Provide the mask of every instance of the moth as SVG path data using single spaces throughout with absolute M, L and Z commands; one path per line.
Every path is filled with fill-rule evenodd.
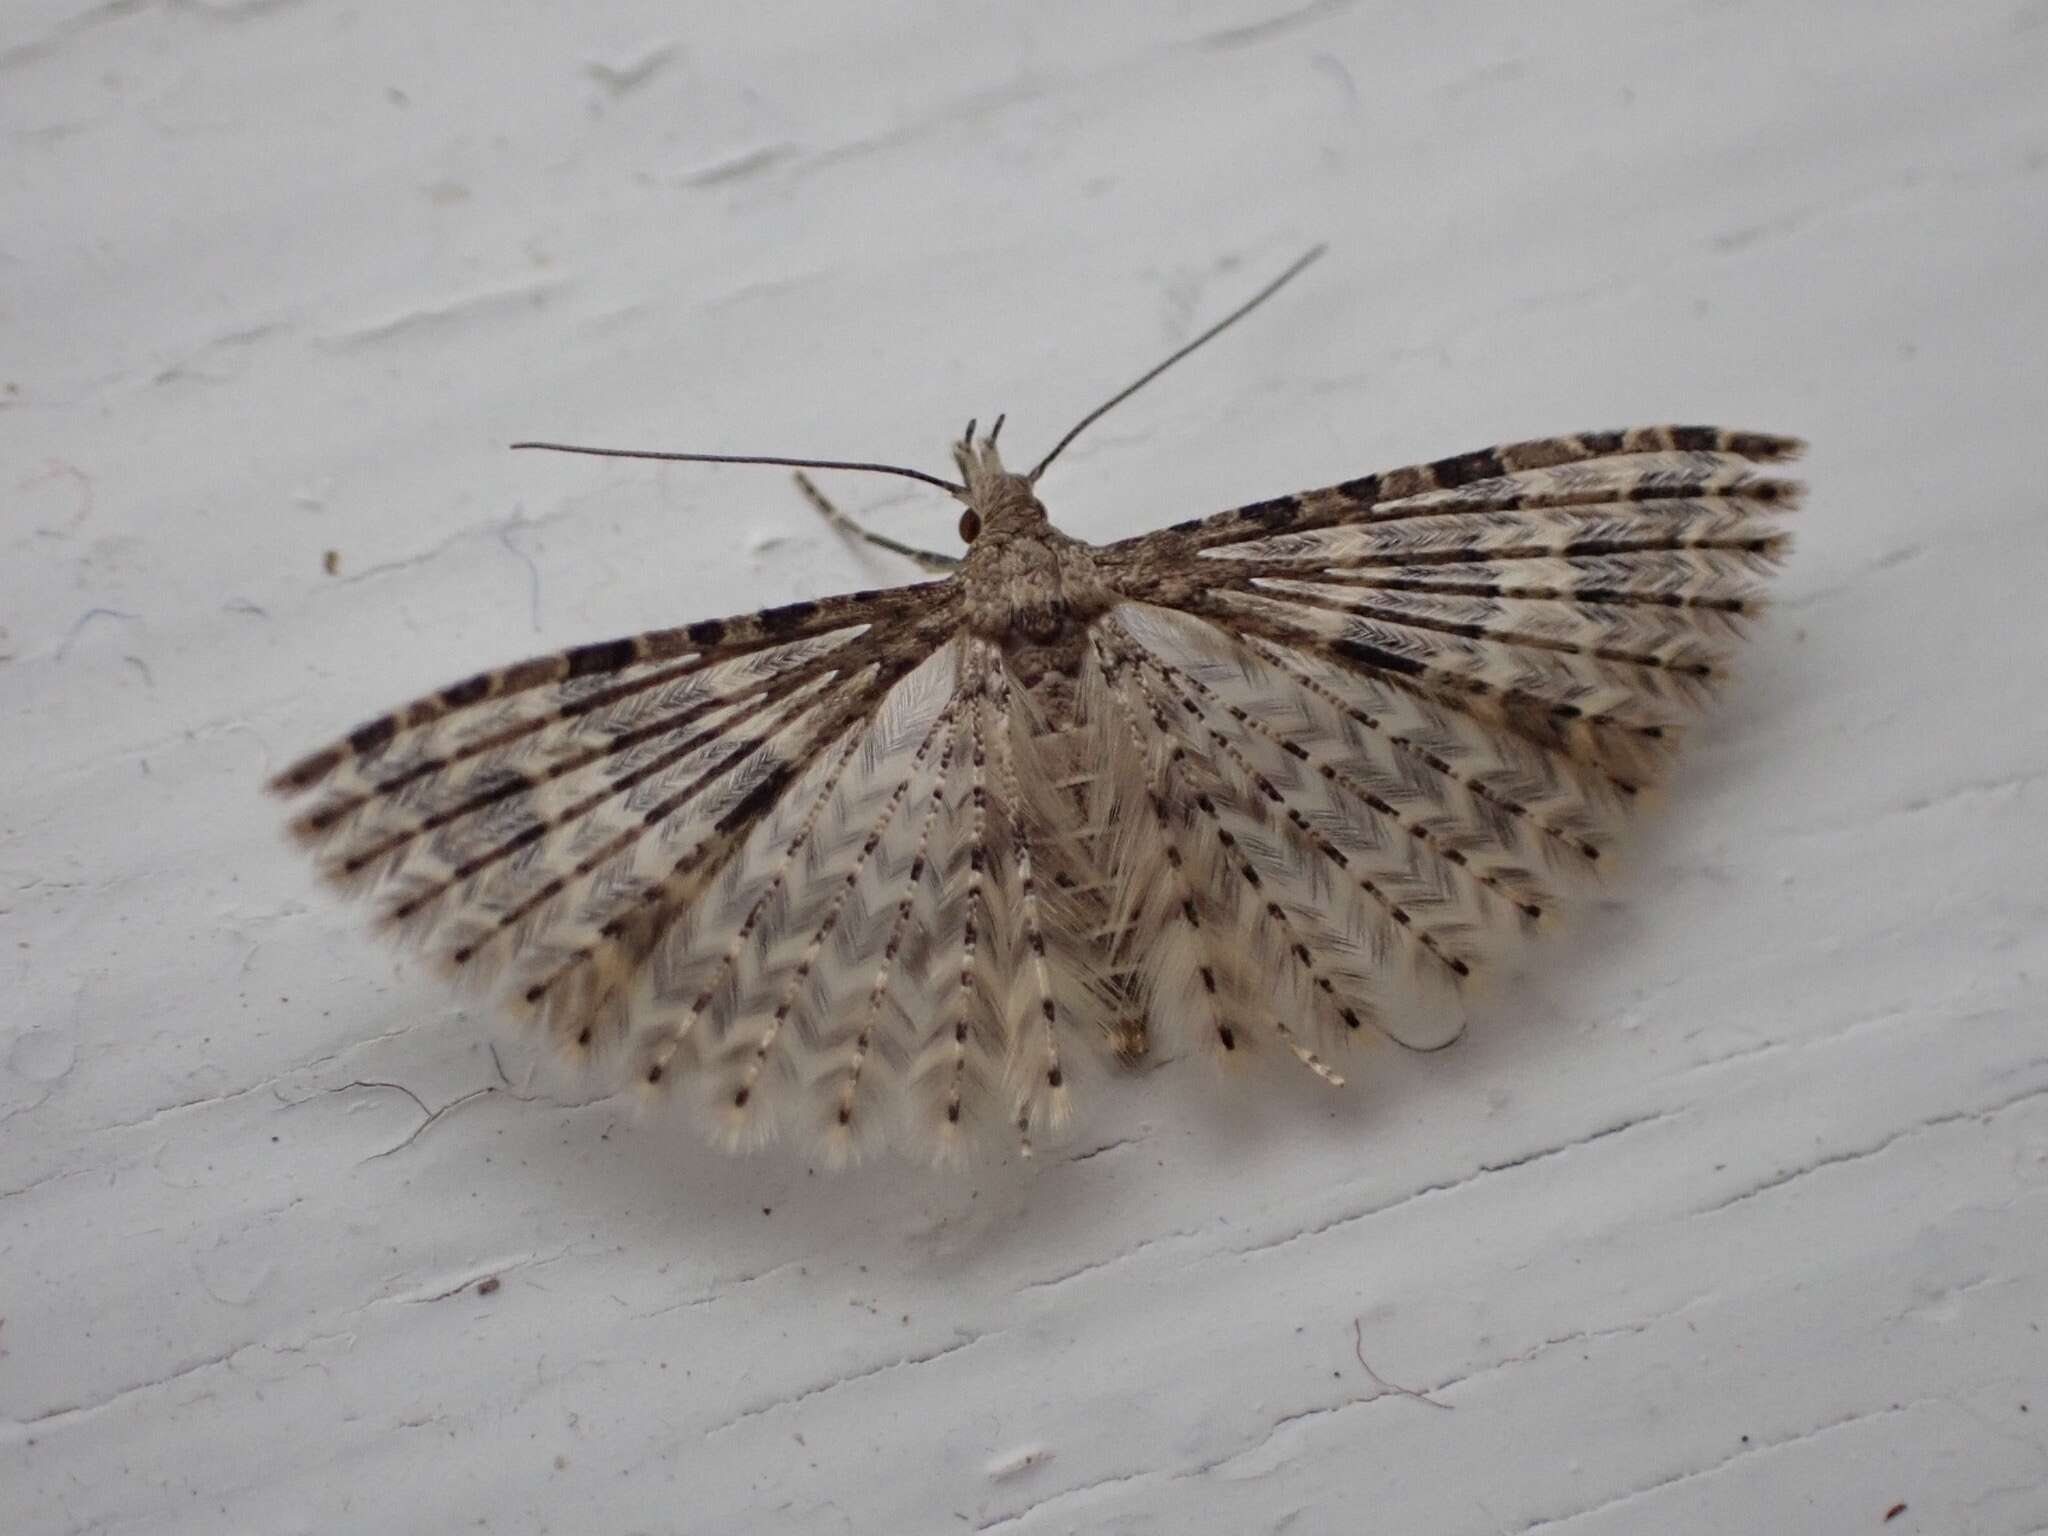
M 587 644 L 470 677 L 365 723 L 277 774 L 272 789 L 303 801 L 290 825 L 330 881 L 373 898 L 383 923 L 461 978 L 491 982 L 564 1051 L 695 1102 L 718 1140 L 734 1148 L 793 1133 L 842 1163 L 881 1142 L 944 1159 L 992 1132 L 1030 1144 L 1067 1123 L 1078 1074 L 1172 1049 L 1232 1058 L 1275 1050 L 1335 1085 L 1338 1051 L 1365 1031 L 1429 1049 L 1456 1031 L 1464 987 L 1591 876 L 1712 688 L 1786 541 L 1799 486 L 1756 469 L 1797 456 L 1795 438 L 1701 426 L 1651 426 L 1509 443 L 1273 498 L 1098 546 L 1056 530 L 1038 493 L 1046 470 L 1085 427 L 1293 280 L 1320 248 L 1078 422 L 1025 474 L 970 424 L 951 450 L 958 480 L 888 464 L 520 444 L 580 453 L 877 472 L 929 483 L 960 502 L 961 556 L 925 552 L 861 529 L 798 477 L 833 525 L 915 561 L 934 578 Z

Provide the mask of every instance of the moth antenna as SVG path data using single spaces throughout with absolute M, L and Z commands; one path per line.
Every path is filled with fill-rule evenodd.
M 539 450 L 596 456 L 664 461 L 765 465 L 798 468 L 831 469 L 894 475 L 934 486 L 956 496 L 964 496 L 967 487 L 913 468 L 881 463 L 770 456 L 629 450 L 540 441 L 521 441 L 509 445 L 512 450 Z
M 1055 459 L 1086 429 L 1110 410 L 1265 302 L 1326 252 L 1327 244 L 1317 244 L 1251 298 L 1178 349 L 1087 414 L 1061 437 L 1026 478 L 1034 484 Z

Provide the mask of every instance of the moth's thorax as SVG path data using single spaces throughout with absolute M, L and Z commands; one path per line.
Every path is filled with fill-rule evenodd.
M 984 442 L 956 455 L 966 478 L 967 500 L 980 525 L 960 569 L 968 624 L 978 634 L 1011 650 L 1056 647 L 1070 634 L 1077 643 L 1086 626 L 1115 602 L 1115 594 L 1106 584 L 1089 545 L 1053 529 L 1029 479 L 1005 471 L 992 445 Z

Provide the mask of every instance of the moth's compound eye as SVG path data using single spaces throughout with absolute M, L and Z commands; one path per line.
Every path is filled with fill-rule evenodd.
M 959 534 L 963 542 L 970 544 L 974 542 L 980 532 L 981 520 L 976 510 L 970 508 L 962 513 L 959 523 Z

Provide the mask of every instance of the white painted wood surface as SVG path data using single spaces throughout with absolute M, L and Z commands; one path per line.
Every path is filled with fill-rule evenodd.
M 2048 408 L 2048 10 L 2038 3 L 1422 5 L 1402 3 L 547 5 L 10 0 L 0 22 L 0 1527 L 10 1532 L 2019 1532 L 2048 1528 L 2048 715 L 2041 437 Z M 1107 1088 L 1065 1152 L 948 1178 L 885 1162 L 832 1178 L 783 1153 L 728 1162 L 678 1124 L 580 1097 L 314 886 L 257 786 L 281 757 L 418 690 L 534 650 L 908 575 L 829 536 L 776 473 L 513 457 L 514 436 L 942 460 L 963 419 L 1005 410 L 1022 453 L 1317 238 L 1334 255 L 1263 317 L 1104 422 L 1046 484 L 1056 519 L 1097 538 L 1500 438 L 1675 417 L 1808 433 L 1813 495 L 1776 612 L 1609 898 L 1436 1057 L 1369 1052 L 1341 1098 L 1302 1076 L 1220 1085 L 1191 1060 Z M 954 516 L 935 497 L 854 479 L 834 487 L 889 532 L 946 542 Z

